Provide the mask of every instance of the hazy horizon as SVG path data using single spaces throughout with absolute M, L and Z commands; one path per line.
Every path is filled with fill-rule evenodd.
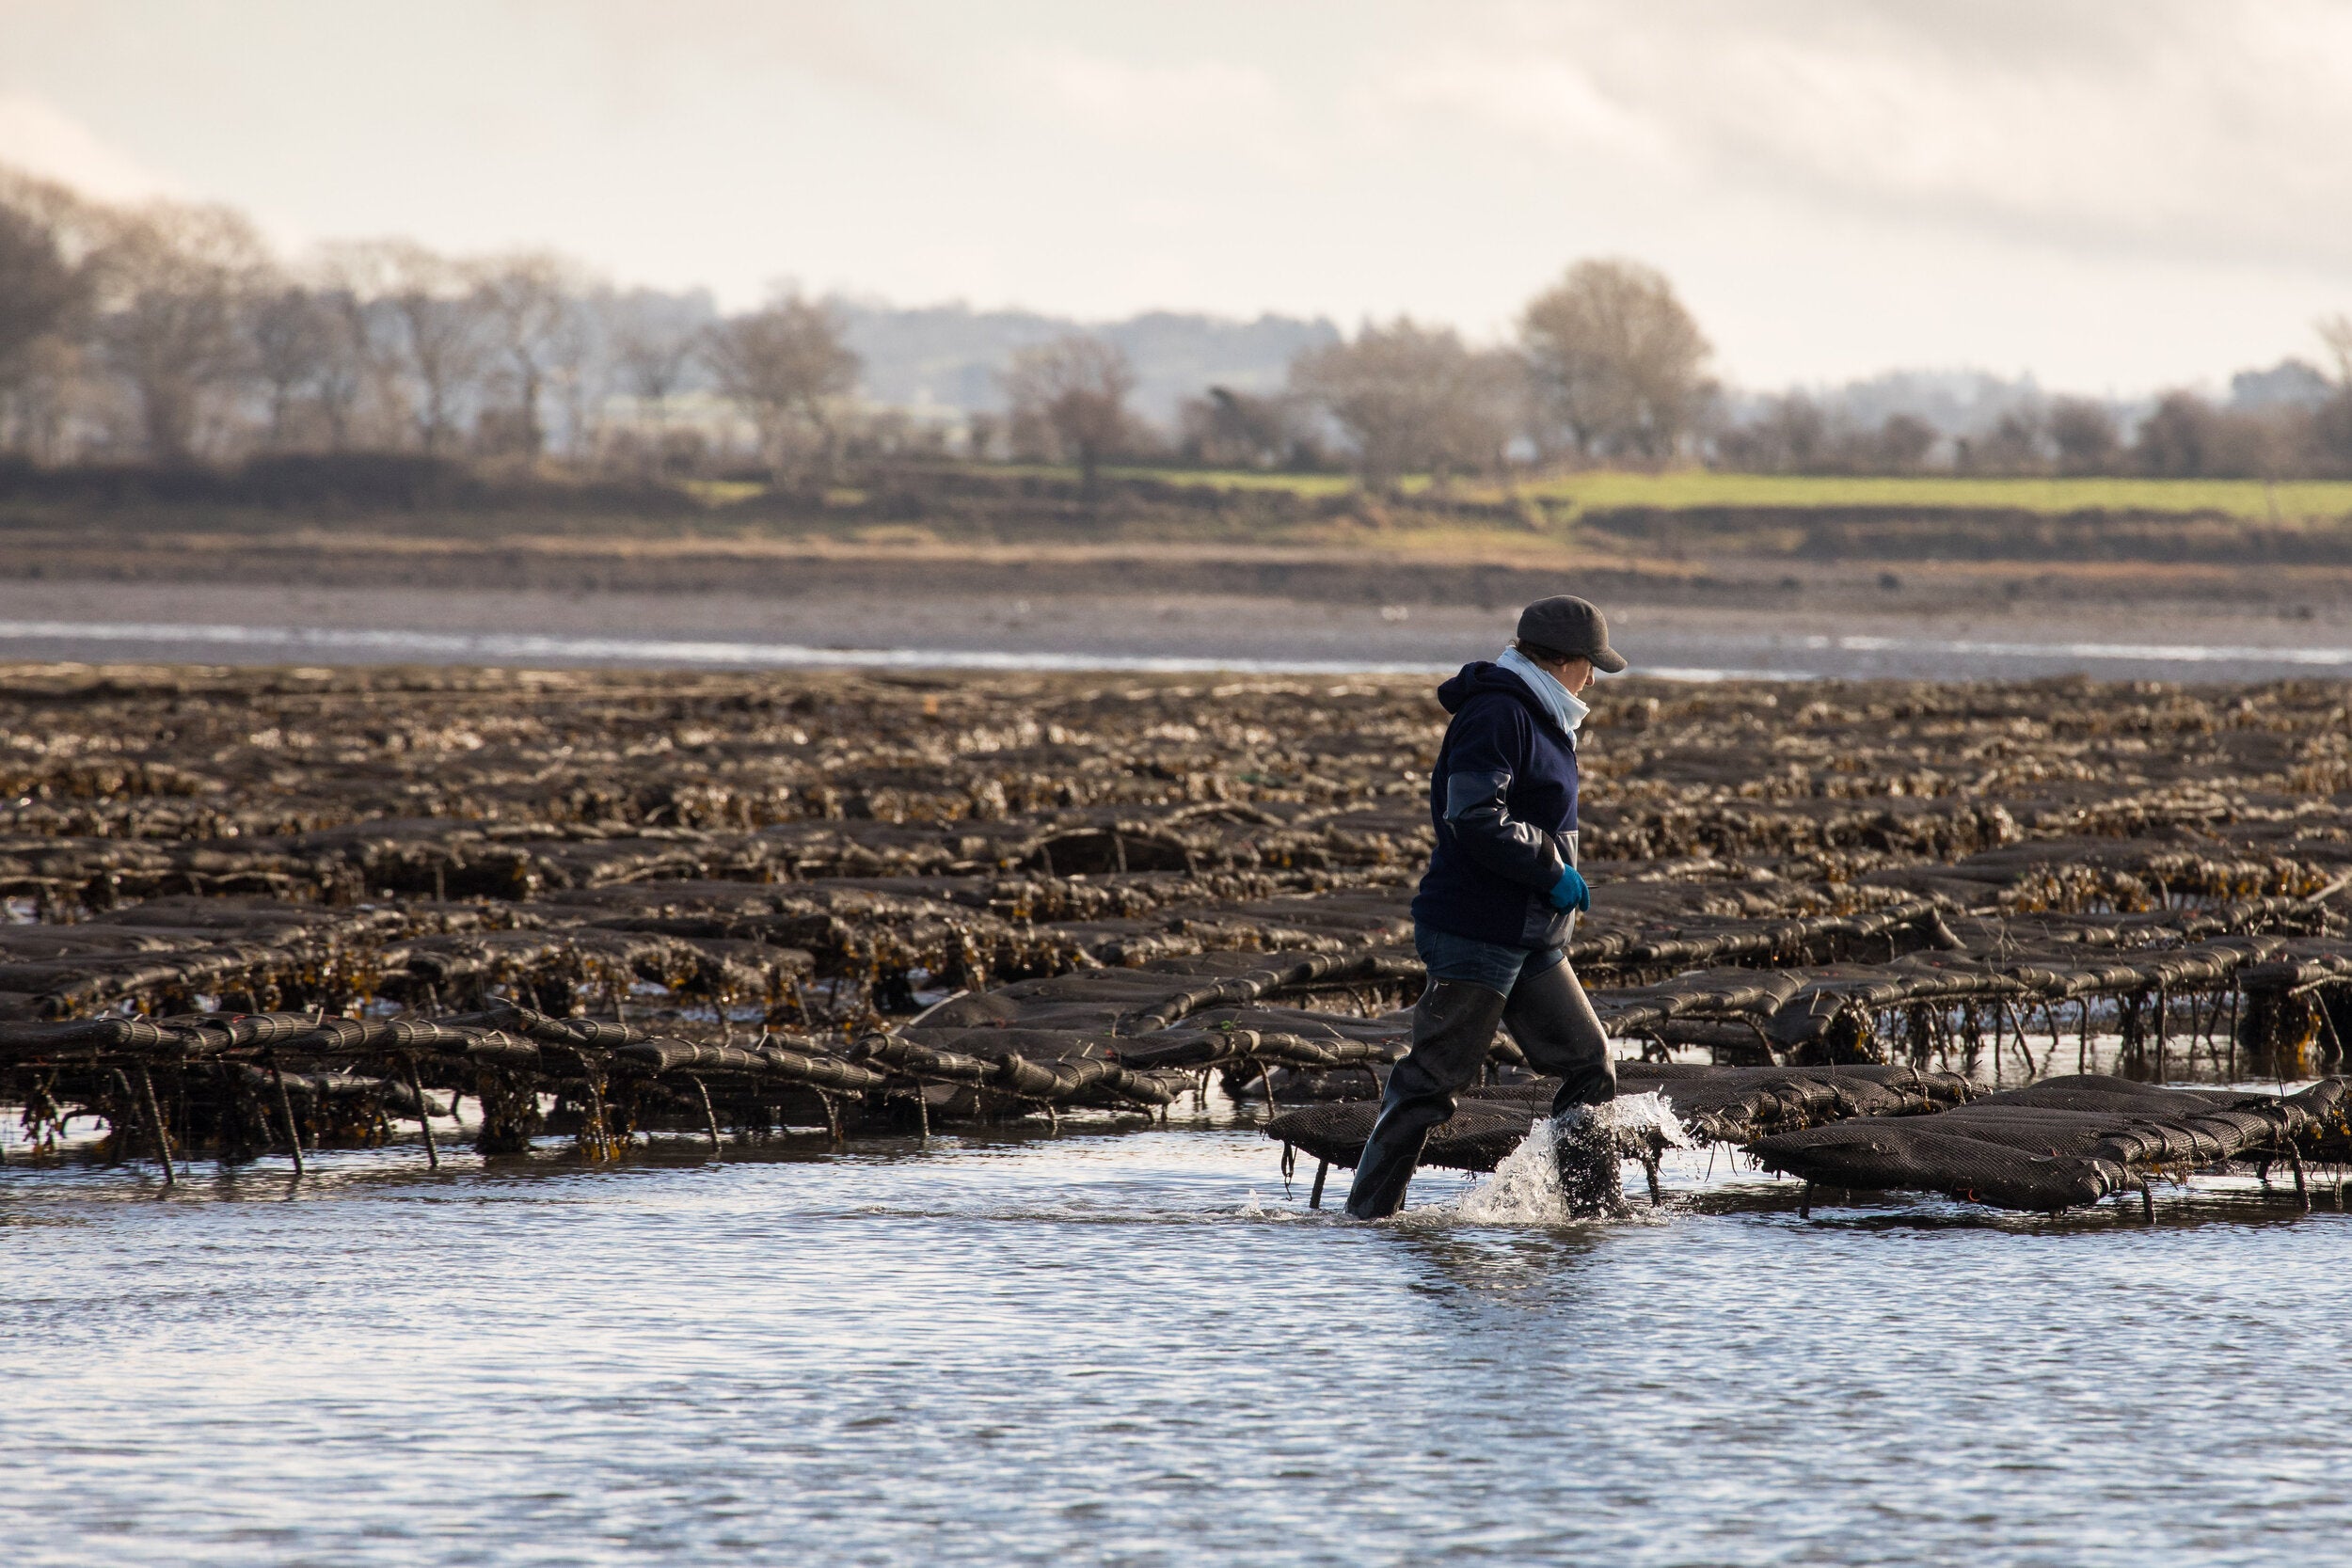
M 1200 6 L 1168 11 L 898 0 L 856 8 L 730 0 L 445 0 L 310 7 L 284 0 L 0 0 L 0 158 L 118 199 L 160 195 L 243 207 L 282 245 L 397 232 L 460 253 L 551 245 L 629 285 L 708 289 L 735 308 L 781 279 L 855 298 L 1116 322 L 1147 310 L 1354 323 L 1405 312 L 1498 338 L 1524 300 L 1581 255 L 1633 255 L 1672 276 L 1718 348 L 1717 372 L 1735 386 L 1832 385 L 1905 368 L 1974 369 L 2085 392 L 2130 396 L 2316 353 L 2312 318 L 2352 306 L 2352 176 L 2330 148 L 2352 144 L 2352 7 L 2331 0 L 2238 5 L 1749 3 Z

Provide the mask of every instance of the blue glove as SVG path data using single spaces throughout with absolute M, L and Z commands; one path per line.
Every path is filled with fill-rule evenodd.
M 1589 912 L 1591 900 L 1589 885 L 1574 866 L 1566 866 L 1546 896 L 1553 909 L 1562 911 L 1574 911 Z

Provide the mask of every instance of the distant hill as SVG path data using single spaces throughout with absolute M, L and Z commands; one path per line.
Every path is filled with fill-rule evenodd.
M 966 413 L 1004 406 L 997 375 L 1021 349 L 1083 330 L 1115 344 L 1126 354 L 1138 378 L 1134 405 L 1143 416 L 1164 424 L 1173 421 L 1178 404 L 1214 384 L 1252 391 L 1269 391 L 1281 386 L 1290 361 L 1301 349 L 1336 341 L 1342 335 L 1332 322 L 1266 315 L 1246 322 L 1197 314 L 1152 312 L 1112 323 L 1091 323 L 1020 310 L 976 311 L 962 305 L 909 309 L 837 298 L 831 302 L 846 325 L 849 345 L 863 358 L 862 391 L 871 402 L 920 410 Z

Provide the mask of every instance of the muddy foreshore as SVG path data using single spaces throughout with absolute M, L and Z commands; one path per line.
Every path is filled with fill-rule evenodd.
M 1999 573 L 1954 567 L 1791 572 L 1734 562 L 1681 571 L 1579 562 L 1451 565 L 1398 560 L 1132 552 L 1027 553 L 606 551 L 569 546 L 547 551 L 465 550 L 382 555 L 340 548 L 295 560 L 215 552 L 87 551 L 67 562 L 36 555 L 0 564 L 0 658 L 103 662 L 640 664 L 749 668 L 824 662 L 847 651 L 882 652 L 919 669 L 926 656 L 1082 665 L 1172 659 L 1202 664 L 1444 668 L 1493 652 L 1526 599 L 1566 589 L 1599 599 L 1638 667 L 1675 673 L 1963 679 L 2085 673 L 2119 679 L 2247 679 L 2352 670 L 2352 592 L 2322 572 L 2217 574 L 2202 568 Z

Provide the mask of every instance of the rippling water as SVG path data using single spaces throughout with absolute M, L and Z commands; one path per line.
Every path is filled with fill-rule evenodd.
M 1467 1225 L 1441 1207 L 1464 1180 L 1430 1173 L 1406 1223 L 1368 1227 L 1308 1211 L 1252 1126 L 1036 1135 L 705 1153 L 684 1141 L 594 1170 L 561 1150 L 427 1175 L 418 1148 L 327 1155 L 296 1192 L 281 1163 L 219 1178 L 206 1165 L 167 1201 L 135 1170 L 0 1171 L 0 1373 L 8 1377 L 6 1535 L 13 1563 L 1389 1562 L 1565 1560 L 1631 1564 L 2311 1562 L 2332 1560 L 2348 1528 L 2343 1299 L 2352 1225 L 2327 1206 L 2308 1217 L 2239 1183 L 2166 1199 L 2155 1227 L 2123 1206 L 2052 1223 L 1907 1199 L 1794 1216 L 1794 1185 L 1690 1161 L 1662 1216 L 1578 1228 Z

